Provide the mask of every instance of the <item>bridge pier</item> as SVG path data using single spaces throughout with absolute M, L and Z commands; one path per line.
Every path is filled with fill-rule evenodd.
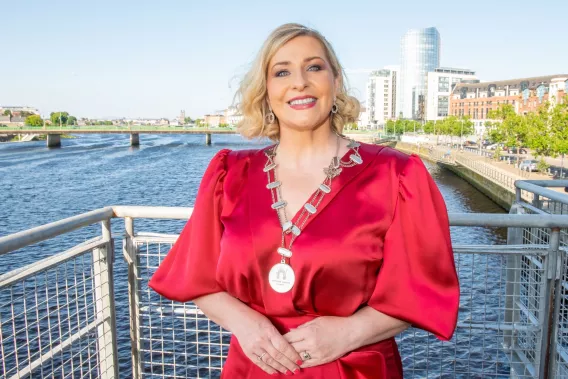
M 47 146 L 48 148 L 61 147 L 61 135 L 59 134 L 47 134 Z
M 205 142 L 206 145 L 211 145 L 211 135 L 210 133 L 206 133 L 205 136 L 206 137 Z
M 139 134 L 137 133 L 131 133 L 130 136 L 130 145 L 133 146 L 139 146 L 140 144 L 139 138 Z

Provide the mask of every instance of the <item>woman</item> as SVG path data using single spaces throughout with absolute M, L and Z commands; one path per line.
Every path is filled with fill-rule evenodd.
M 411 325 L 429 331 L 442 340 L 451 339 L 456 323 L 459 293 L 445 204 L 434 182 L 417 156 L 408 156 L 393 149 L 350 141 L 341 135 L 344 124 L 356 120 L 359 110 L 358 100 L 346 94 L 343 73 L 333 49 L 318 32 L 297 24 L 286 24 L 275 30 L 268 38 L 239 90 L 241 110 L 244 118 L 238 128 L 246 138 L 267 136 L 277 143 L 267 148 L 247 151 L 222 150 L 214 157 L 203 177 L 191 219 L 151 280 L 150 286 L 163 296 L 179 301 L 192 301 L 211 319 L 233 333 L 222 378 L 260 378 L 284 374 L 307 378 L 403 378 L 401 360 L 393 337 Z

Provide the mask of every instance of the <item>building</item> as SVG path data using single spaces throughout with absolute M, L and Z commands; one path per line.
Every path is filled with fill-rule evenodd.
M 367 114 L 367 126 L 372 129 L 376 129 L 380 126 L 384 125 L 389 119 L 395 119 L 397 116 L 397 92 L 399 72 L 398 67 L 394 66 L 371 72 L 367 84 L 367 98 L 366 102 Z
M 368 129 L 370 124 L 369 120 L 369 116 L 367 108 L 361 105 L 359 115 L 357 122 L 357 126 L 359 130 Z
M 1 106 L 0 104 L 0 115 L 3 115 L 6 110 L 12 111 L 11 112 L 13 117 L 14 116 L 20 116 L 21 113 L 24 112 L 40 115 L 40 111 L 36 108 L 25 106 Z
M 516 112 L 525 114 L 529 112 L 536 111 L 541 104 L 549 99 L 551 88 L 555 96 L 555 102 L 566 94 L 566 80 L 568 80 L 568 74 L 555 75 L 507 80 L 477 83 L 460 83 L 455 86 L 450 97 L 450 115 L 458 116 L 469 116 L 474 124 L 476 134 L 482 136 L 485 132 L 485 125 L 488 113 L 492 110 L 498 109 L 503 104 L 509 104 L 513 106 Z
M 440 36 L 438 30 L 433 27 L 422 29 L 411 29 L 401 39 L 400 87 L 398 91 L 400 108 L 398 112 L 401 117 L 409 119 L 424 119 L 425 115 L 425 102 L 427 83 L 427 73 L 433 71 L 440 66 Z
M 433 71 L 427 73 L 426 108 L 426 120 L 436 120 L 446 118 L 449 114 L 449 100 L 452 90 L 457 83 L 464 82 L 472 83 L 479 82 L 475 76 L 475 72 L 468 69 L 450 68 L 437 68 Z
M 204 118 L 204 122 L 206 126 L 211 127 L 219 127 L 220 124 L 225 124 L 225 116 L 221 114 L 213 114 L 211 115 L 205 115 Z
M 233 126 L 237 125 L 243 118 L 242 114 L 240 114 L 237 107 L 231 106 L 224 111 L 225 122 L 230 125 Z
M 184 125 L 185 123 L 185 111 L 183 110 L 181 110 L 179 115 L 178 118 L 179 125 Z M 171 123 L 170 124 L 171 126 Z

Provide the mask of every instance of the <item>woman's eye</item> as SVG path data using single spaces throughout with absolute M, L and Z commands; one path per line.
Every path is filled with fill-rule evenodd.
M 308 68 L 308 71 L 320 71 L 322 69 L 320 65 L 313 65 Z
M 287 76 L 289 74 L 288 71 L 284 70 L 280 71 L 279 70 L 276 74 L 276 77 L 280 77 Z

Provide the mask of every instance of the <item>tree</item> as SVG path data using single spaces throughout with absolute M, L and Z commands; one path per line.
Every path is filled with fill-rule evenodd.
M 67 125 L 77 125 L 77 118 L 74 116 L 69 116 L 67 120 Z
M 25 124 L 31 126 L 42 126 L 43 124 L 43 120 L 39 115 L 33 114 L 25 118 Z
M 6 109 L 7 110 L 4 110 L 3 114 L 4 116 L 8 116 L 12 117 L 12 112 L 10 110 Z
M 67 122 L 69 116 L 68 112 L 52 112 L 50 115 L 50 119 L 53 125 L 65 125 Z
M 184 124 L 190 124 L 194 122 L 195 121 L 190 118 L 192 117 L 185 117 L 184 120 Z

